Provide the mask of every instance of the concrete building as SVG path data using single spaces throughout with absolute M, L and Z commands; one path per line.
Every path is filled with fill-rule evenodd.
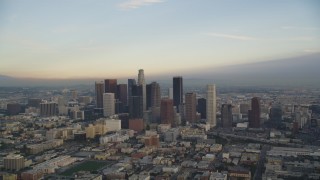
M 42 171 L 43 170 L 37 170 L 31 169 L 33 170 L 27 170 L 29 171 L 22 172 L 21 177 L 22 180 L 38 180 L 42 178 L 43 178 L 44 174 Z
M 147 94 L 146 93 L 147 103 L 147 109 L 155 107 L 160 107 L 161 97 L 160 85 L 158 83 L 154 82 L 150 83 L 152 84 L 147 84 L 146 88 Z
M 6 170 L 17 171 L 18 171 L 24 168 L 25 166 L 25 158 L 23 156 L 14 154 L 10 154 L 4 158 L 3 161 L 4 167 Z
M 117 90 L 117 79 L 105 79 L 104 82 L 104 93 L 112 93 L 116 94 Z
M 159 136 L 157 133 L 156 135 L 152 135 L 146 136 L 142 139 L 144 139 L 144 143 L 146 147 L 150 147 L 148 146 L 155 147 L 159 147 L 160 142 L 159 141 Z
M 99 141 L 101 145 L 102 144 L 106 144 L 110 142 L 124 142 L 124 141 L 129 139 L 129 135 L 128 134 L 122 133 L 117 132 L 117 133 L 105 135 L 100 137 Z
M 57 110 L 58 106 L 57 103 L 53 102 L 46 102 L 44 103 L 40 103 L 40 116 L 47 117 L 52 116 L 56 116 L 57 114 Z
M 121 130 L 121 120 L 117 119 L 107 119 L 106 121 L 105 119 L 105 124 L 107 128 L 108 131 L 117 131 Z
M 183 105 L 183 80 L 181 76 L 176 76 L 178 77 L 173 77 L 173 99 L 174 105 L 177 109 L 177 112 L 180 112 L 180 109 L 179 108 L 182 103 Z
M 196 123 L 197 121 L 197 113 L 196 108 L 197 102 L 196 97 L 196 93 L 190 92 L 192 93 L 186 93 L 185 96 L 185 118 L 186 122 L 191 123 Z
M 103 135 L 107 133 L 107 126 L 104 124 L 98 124 L 92 125 L 94 124 L 89 124 L 88 127 L 85 128 L 86 136 L 86 138 L 90 138 L 91 139 L 95 138 L 96 135 Z
M 102 110 L 103 106 L 103 93 L 105 92 L 104 88 L 104 84 L 101 80 L 101 82 L 95 82 L 95 94 L 96 108 L 101 108 Z
M 199 100 L 198 98 L 197 108 L 197 112 L 201 113 L 200 114 L 200 118 L 202 119 L 206 119 L 206 99 L 204 98 L 200 98 Z
M 173 88 L 168 88 L 168 97 L 169 99 L 173 99 Z
M 18 103 L 10 103 L 8 104 L 7 105 L 7 111 L 9 115 L 18 115 L 21 111 L 22 109 L 20 104 Z
M 260 128 L 260 117 L 261 113 L 260 100 L 258 97 L 254 97 L 253 99 L 252 97 L 251 104 L 251 110 L 248 111 L 249 123 L 249 127 L 252 128 Z
M 32 107 L 39 108 L 40 106 L 40 104 L 42 100 L 39 98 L 32 98 L 28 99 L 28 105 L 27 103 L 28 107 Z
M 113 93 L 104 93 L 103 96 L 103 113 L 105 117 L 111 116 L 115 114 L 115 94 Z
M 132 95 L 132 88 L 135 84 L 136 86 L 136 80 L 134 79 L 128 79 L 128 103 L 129 101 L 129 100 Z
M 30 154 L 37 154 L 48 150 L 53 149 L 62 145 L 63 145 L 64 141 L 61 139 L 52 139 L 54 140 L 49 140 L 39 144 L 35 144 L 27 145 L 27 152 Z
M 206 105 L 207 111 L 206 109 L 207 117 L 207 123 L 211 124 L 210 125 L 210 127 L 215 127 L 217 123 L 216 120 L 216 89 L 215 85 L 207 85 L 207 107 Z
M 128 104 L 128 91 L 127 84 L 118 84 L 117 87 L 116 99 L 117 99 L 124 105 L 122 106 L 127 106 Z
M 81 96 L 78 98 L 78 102 L 81 104 L 87 105 L 91 103 L 92 99 L 90 96 Z
M 161 100 L 160 115 L 161 123 L 164 124 L 168 124 L 173 125 L 174 119 L 174 115 L 173 100 L 171 99 L 163 99 Z
M 143 111 L 147 110 L 147 107 L 146 109 L 147 105 L 146 92 L 146 86 L 144 74 L 144 70 L 143 69 L 139 69 L 138 78 L 138 85 L 142 86 L 142 90 L 143 104 Z
M 233 119 L 232 110 L 232 105 L 230 104 L 223 104 L 221 110 L 221 121 L 222 127 L 227 128 L 231 128 L 232 126 Z
M 129 129 L 139 132 L 141 132 L 144 128 L 145 124 L 144 126 L 144 122 L 143 119 L 129 119 Z
M 178 128 L 172 128 L 170 129 L 164 133 L 164 141 L 167 142 L 176 142 L 178 137 L 180 133 Z
M 131 97 L 129 97 L 129 112 L 130 118 L 143 118 L 143 111 L 144 113 L 143 104 L 143 86 L 139 85 L 133 85 L 131 88 Z

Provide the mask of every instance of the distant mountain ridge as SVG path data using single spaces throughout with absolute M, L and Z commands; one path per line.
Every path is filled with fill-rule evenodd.
M 215 68 L 195 69 L 190 72 L 180 72 L 184 79 L 184 84 L 191 86 L 205 85 L 207 83 L 215 83 L 219 85 L 228 86 L 287 86 L 298 87 L 302 86 L 315 87 L 320 87 L 320 53 L 278 60 L 269 61 L 246 64 L 228 66 L 219 68 Z M 93 85 L 95 80 L 100 78 L 80 79 L 38 79 L 16 78 L 4 75 L 0 75 L 0 87 L 11 86 L 21 87 L 44 86 L 62 86 L 66 87 L 78 85 Z M 155 81 L 159 81 L 168 85 L 172 84 L 172 76 L 166 75 L 148 76 L 146 73 L 146 78 L 148 82 Z M 126 82 L 126 78 L 118 81 Z
M 212 79 L 216 82 L 221 84 L 230 85 L 245 85 L 252 86 L 250 85 L 273 86 L 296 86 L 294 87 L 305 86 L 320 87 L 320 52 L 319 54 L 315 54 L 297 57 L 289 58 L 278 60 L 260 62 L 247 64 L 235 65 L 225 67 L 217 69 L 213 68 L 209 68 L 190 73 L 188 76 L 189 77 L 204 79 Z

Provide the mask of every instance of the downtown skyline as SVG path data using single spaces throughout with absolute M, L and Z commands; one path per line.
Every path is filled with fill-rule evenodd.
M 249 0 L 237 1 L 200 1 L 144 0 L 94 1 L 17 1 L 1 1 L 0 46 L 0 74 L 22 78 L 101 78 L 105 77 L 116 78 L 124 78 L 136 76 L 136 69 L 147 69 L 147 74 L 151 76 L 173 72 L 190 71 L 207 67 L 218 68 L 224 66 L 252 63 L 276 59 L 280 59 L 306 55 L 320 52 L 320 24 L 318 20 L 320 3 L 316 1 L 297 1 L 293 0 L 271 1 L 266 2 Z

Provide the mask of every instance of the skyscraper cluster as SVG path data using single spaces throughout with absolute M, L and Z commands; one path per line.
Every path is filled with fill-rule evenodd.
M 117 84 L 117 79 L 107 79 L 95 83 L 95 99 L 97 112 L 99 112 L 106 117 L 116 114 L 120 114 L 127 113 L 129 118 L 132 120 L 143 119 L 144 124 L 157 123 L 168 124 L 172 127 L 189 124 L 196 123 L 201 119 L 207 118 L 207 123 L 212 127 L 216 127 L 216 98 L 215 85 L 207 85 L 207 99 L 204 98 L 197 100 L 197 94 L 194 92 L 183 93 L 183 78 L 180 76 L 173 77 L 172 86 L 168 91 L 169 92 L 168 97 L 161 97 L 161 91 L 160 86 L 157 82 L 153 82 L 146 84 L 143 68 L 138 71 L 138 79 L 128 79 L 128 84 Z

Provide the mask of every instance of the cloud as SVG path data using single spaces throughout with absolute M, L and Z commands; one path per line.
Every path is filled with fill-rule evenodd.
M 231 39 L 236 40 L 247 41 L 254 40 L 258 40 L 258 39 L 253 37 L 240 35 L 227 34 L 217 33 L 206 33 L 206 35 L 214 37 L 217 37 Z
M 120 8 L 125 10 L 128 9 L 133 9 L 138 8 L 142 6 L 155 3 L 160 3 L 164 1 L 162 0 L 128 0 L 118 5 Z

